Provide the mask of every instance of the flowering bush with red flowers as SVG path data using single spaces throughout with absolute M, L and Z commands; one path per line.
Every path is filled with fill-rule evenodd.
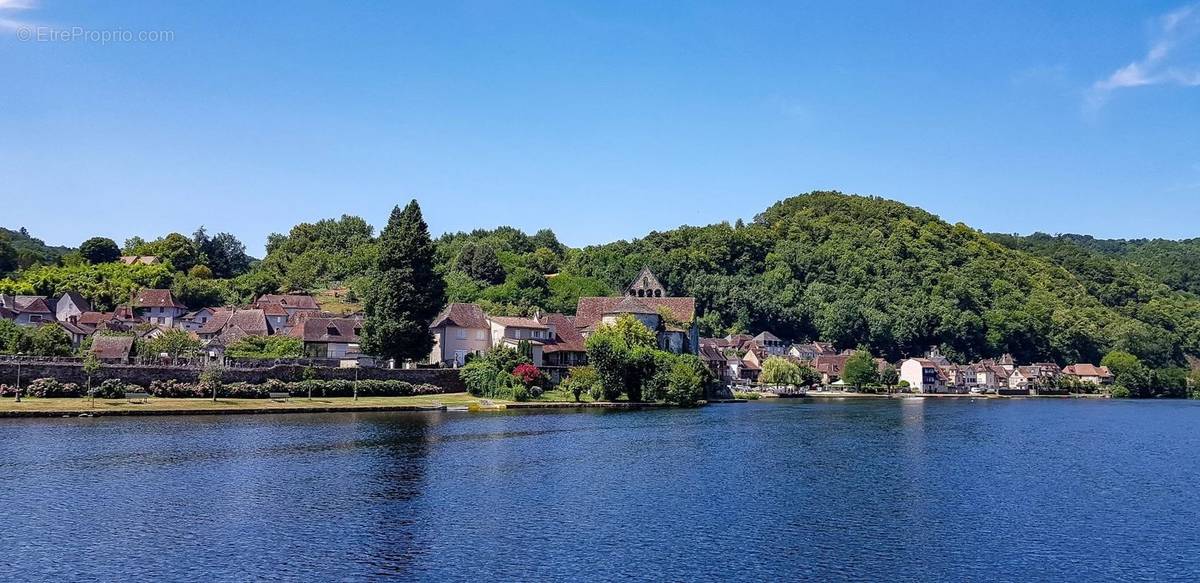
M 516 366 L 511 373 L 515 376 L 527 387 L 531 386 L 541 378 L 541 372 L 536 366 L 527 363 Z

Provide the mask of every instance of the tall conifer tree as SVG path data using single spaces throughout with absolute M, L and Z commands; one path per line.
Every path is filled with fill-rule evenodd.
M 433 243 L 417 202 L 413 199 L 402 211 L 398 206 L 393 209 L 388 224 L 379 237 L 379 257 L 366 298 L 364 309 L 366 316 L 363 327 L 363 349 L 366 353 L 399 361 L 423 359 L 430 354 L 434 340 L 428 326 L 445 302 L 445 281 L 435 270 L 435 252 Z

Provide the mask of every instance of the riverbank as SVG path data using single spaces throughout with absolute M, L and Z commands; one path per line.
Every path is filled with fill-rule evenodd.
M 315 397 L 311 400 L 304 397 L 293 397 L 285 402 L 266 399 L 240 399 L 224 398 L 213 401 L 207 398 L 193 399 L 152 398 L 143 403 L 132 403 L 124 399 L 96 399 L 94 404 L 87 398 L 25 398 L 19 403 L 7 398 L 0 402 L 0 417 L 122 416 L 293 413 L 401 411 L 436 411 L 454 407 L 467 407 L 480 401 L 466 393 L 449 393 L 445 394 L 405 397 L 361 397 L 357 400 L 347 397 Z

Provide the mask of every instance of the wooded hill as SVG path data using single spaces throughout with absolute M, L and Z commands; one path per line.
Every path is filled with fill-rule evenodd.
M 747 223 L 686 226 L 632 240 L 574 249 L 564 246 L 550 229 L 530 235 L 509 227 L 446 234 L 436 240 L 437 270 L 446 278 L 449 301 L 478 302 L 499 315 L 549 311 L 572 312 L 579 296 L 615 294 L 644 266 L 652 268 L 673 295 L 696 296 L 702 335 L 768 330 L 786 339 L 828 339 L 844 349 L 864 346 L 889 359 L 921 354 L 934 345 L 958 361 L 1011 353 L 1020 361 L 1095 362 L 1112 349 L 1127 350 L 1156 367 L 1184 363 L 1184 354 L 1200 354 L 1200 298 L 1196 294 L 1196 241 L 1105 241 L 1070 235 L 1060 237 L 987 235 L 962 224 L 952 225 L 923 210 L 879 198 L 817 192 L 781 200 Z M 295 226 L 289 233 L 269 236 L 266 257 L 232 279 L 205 279 L 203 273 L 154 273 L 156 285 L 172 286 L 184 302 L 242 302 L 264 290 L 299 291 L 346 285 L 350 301 L 363 296 L 379 252 L 373 227 L 361 218 L 349 216 Z M 77 266 L 27 269 L 0 283 L 2 289 L 56 293 L 78 281 L 121 282 L 126 287 L 147 284 L 136 277 L 121 279 L 98 271 L 119 266 Z M 174 236 L 141 245 L 170 247 L 184 236 Z M 123 291 L 105 290 L 111 299 Z

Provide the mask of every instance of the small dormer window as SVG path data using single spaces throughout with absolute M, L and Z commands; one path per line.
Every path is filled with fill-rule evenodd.
M 357 336 L 361 335 L 361 328 L 359 327 L 355 327 L 354 330 L 354 334 Z
M 327 326 L 327 334 L 330 336 L 340 336 L 340 334 L 338 330 L 335 326 Z

